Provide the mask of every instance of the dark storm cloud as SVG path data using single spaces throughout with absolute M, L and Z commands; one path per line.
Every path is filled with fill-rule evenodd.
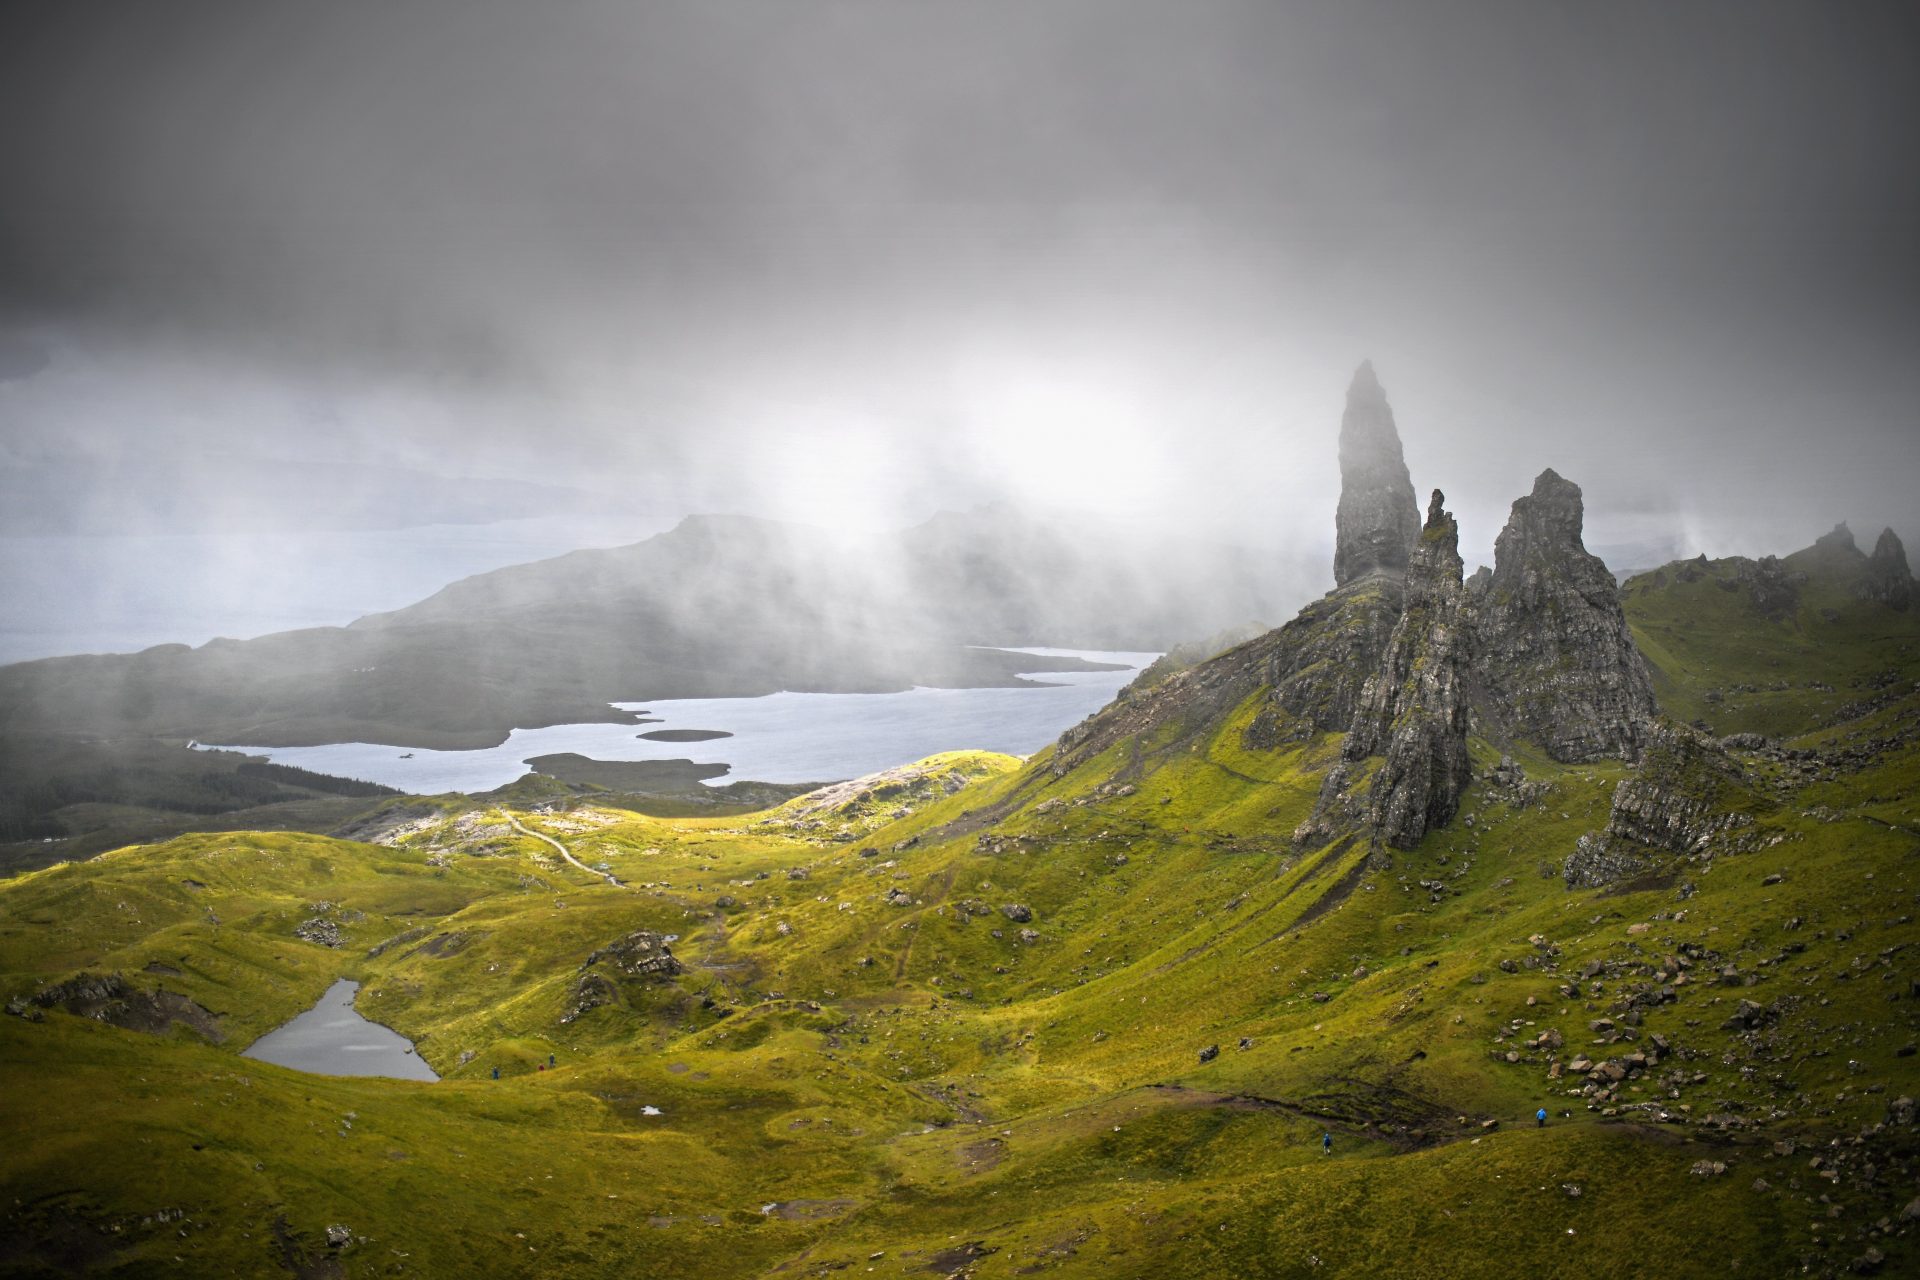
M 1726 532 L 1716 550 L 1782 550 L 1841 516 L 1914 526 L 1920 228 L 1920 67 L 1910 6 L 1887 4 L 651 3 L 582 5 L 14 2 L 0 20 L 0 140 L 10 196 L 0 203 L 0 324 L 46 335 L 55 360 L 11 406 L 21 436 L 81 435 L 103 448 L 132 430 L 173 443 L 230 434 L 432 454 L 450 442 L 502 468 L 523 460 L 609 482 L 679 476 L 710 503 L 737 484 L 738 504 L 887 491 L 906 509 L 997 494 L 1207 520 L 1223 512 L 1287 537 L 1325 537 L 1333 425 L 1346 372 L 1372 354 L 1399 409 L 1417 484 L 1446 486 L 1472 545 L 1488 546 L 1507 503 L 1549 462 L 1585 483 L 1598 519 Z

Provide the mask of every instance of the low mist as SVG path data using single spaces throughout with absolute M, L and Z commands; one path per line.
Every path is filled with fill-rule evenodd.
M 1336 429 L 1350 371 L 1370 356 L 1394 405 L 1416 487 L 1446 489 L 1469 565 L 1486 560 L 1509 503 L 1549 464 L 1586 490 L 1589 545 L 1622 570 L 1686 555 L 1786 553 L 1845 518 L 1868 543 L 1883 524 L 1919 544 L 1920 405 L 1920 167 L 1899 121 L 1920 115 L 1912 11 L 1895 5 L 964 4 L 754 3 L 510 6 L 447 1 L 411 4 L 89 6 L 19 2 L 0 17 L 0 135 L 11 194 L 0 206 L 0 420 L 6 659 L 350 621 L 486 568 L 653 535 L 689 513 L 738 513 L 868 534 L 907 530 L 945 511 L 1010 511 L 1126 547 L 1151 592 L 1199 541 L 1264 559 L 1275 617 L 1329 587 Z

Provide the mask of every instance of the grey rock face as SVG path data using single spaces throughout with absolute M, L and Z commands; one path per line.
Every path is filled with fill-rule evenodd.
M 1343 586 L 1379 570 L 1398 572 L 1406 569 L 1419 528 L 1418 508 L 1392 412 L 1370 362 L 1363 362 L 1350 385 L 1339 441 L 1342 490 L 1338 506 L 1335 569 L 1336 586 Z
M 1564 880 L 1569 889 L 1599 888 L 1627 879 L 1646 870 L 1652 864 L 1643 852 L 1630 845 L 1614 842 L 1603 833 L 1596 835 L 1583 835 L 1578 839 L 1575 850 L 1566 860 L 1563 871 Z
M 1800 605 L 1799 586 L 1806 581 L 1806 573 L 1789 569 L 1775 556 L 1768 555 L 1757 560 L 1734 559 L 1732 577 L 1721 580 L 1722 588 L 1729 591 L 1744 590 L 1757 611 L 1769 620 L 1780 621 L 1792 615 Z M 1829 547 L 1835 554 L 1846 553 L 1851 560 L 1859 558 L 1849 536 L 1843 547 Z
M 1531 494 L 1514 502 L 1510 520 L 1496 541 L 1496 564 L 1486 587 L 1472 593 L 1474 666 L 1485 692 L 1485 704 L 1503 730 L 1538 743 L 1555 759 L 1570 762 L 1636 757 L 1656 708 L 1649 672 L 1629 633 L 1615 580 L 1602 561 L 1583 548 L 1583 503 L 1580 488 L 1548 468 L 1540 475 Z
M 1841 520 L 1832 530 L 1816 539 L 1814 546 L 1818 550 L 1832 554 L 1841 554 L 1858 551 L 1857 543 L 1846 522 Z
M 1155 681 L 1150 670 L 1120 693 L 1116 701 L 1062 735 L 1050 767 L 1058 776 L 1120 741 L 1142 739 L 1173 726 L 1172 742 L 1181 750 L 1195 736 L 1212 732 L 1221 716 L 1265 687 L 1269 702 L 1247 732 L 1248 747 L 1266 749 L 1309 737 L 1315 731 L 1341 731 L 1349 726 L 1367 676 L 1376 669 L 1400 610 L 1403 586 L 1395 575 L 1374 575 L 1308 604 L 1294 620 L 1228 652 Z
M 1347 729 L 1359 708 L 1366 680 L 1378 669 L 1403 608 L 1404 590 L 1399 578 L 1381 575 L 1335 591 L 1310 605 L 1281 632 L 1286 642 L 1274 647 L 1265 672 L 1275 706 L 1314 731 Z
M 1901 541 L 1890 527 L 1882 532 L 1868 561 L 1867 575 L 1860 592 L 1867 598 L 1877 600 L 1899 610 L 1907 609 L 1914 598 L 1915 585 Z
M 663 936 L 651 931 L 641 929 L 592 952 L 581 966 L 583 970 L 606 960 L 616 971 L 627 975 L 662 980 L 669 979 L 685 970 L 672 953 Z
M 1686 853 L 1704 849 L 1714 836 L 1748 824 L 1752 820 L 1736 806 L 1748 786 L 1741 766 L 1715 740 L 1682 726 L 1657 725 L 1647 734 L 1639 771 L 1617 784 L 1605 830 L 1581 837 L 1563 869 L 1568 887 L 1591 888 L 1616 882 L 1651 866 L 1654 852 Z
M 1460 796 L 1472 776 L 1466 741 L 1470 718 L 1462 674 L 1467 654 L 1457 523 L 1443 508 L 1444 496 L 1436 489 L 1407 573 L 1405 609 L 1393 632 L 1380 673 L 1369 680 L 1342 752 L 1347 761 L 1357 761 L 1375 753 L 1385 757 L 1370 786 L 1367 818 L 1376 838 L 1395 848 L 1413 848 L 1428 830 L 1446 824 L 1457 810 Z

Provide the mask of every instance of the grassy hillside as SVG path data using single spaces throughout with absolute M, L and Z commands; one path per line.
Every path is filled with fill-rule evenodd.
M 674 819 L 544 796 L 427 810 L 361 844 L 284 834 L 191 835 L 0 883 L 0 988 L 22 1015 L 0 1018 L 0 1115 L 14 1140 L 0 1154 L 0 1269 L 14 1274 L 679 1275 L 1769 1275 L 1915 1267 L 1916 898 L 1920 896 L 1920 665 L 1908 623 L 1802 593 L 1818 622 L 1722 611 L 1732 591 L 1669 577 L 1631 586 L 1628 610 L 1678 714 L 1789 738 L 1740 750 L 1747 821 L 1611 890 L 1569 891 L 1560 870 L 1580 835 L 1602 828 L 1622 765 L 1562 766 L 1521 754 L 1522 783 L 1481 743 L 1460 818 L 1388 863 L 1354 843 L 1294 846 L 1340 737 L 1249 748 L 1257 696 L 1196 731 L 1123 741 L 1056 774 L 1052 757 L 945 756 L 748 815 Z M 343 975 L 362 982 L 358 1009 L 408 1035 L 445 1080 L 436 1084 L 307 1076 L 236 1055 Z M 132 991 L 109 1016 L 180 1014 L 158 1034 L 32 1002 L 52 984 L 117 972 Z M 1774 659 L 1827 685 L 1721 699 Z M 665 946 L 675 965 L 628 972 Z M 521 828 L 560 840 L 585 871 Z

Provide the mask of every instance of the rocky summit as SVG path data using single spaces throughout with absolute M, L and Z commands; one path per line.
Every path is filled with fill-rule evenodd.
M 1604 563 L 1585 549 L 1582 539 L 1583 497 L 1580 487 L 1549 468 L 1540 474 L 1531 493 L 1515 501 L 1509 521 L 1496 540 L 1496 563 L 1484 589 L 1473 594 L 1472 646 L 1490 734 L 1515 736 L 1538 744 L 1557 760 L 1569 762 L 1635 757 L 1656 709 L 1649 672 L 1629 633 L 1615 579 Z
M 1420 529 L 1418 506 L 1390 405 L 1370 361 L 1361 363 L 1350 385 L 1339 440 L 1339 457 L 1342 485 L 1336 519 L 1335 585 L 1344 586 L 1373 572 L 1404 572 Z

